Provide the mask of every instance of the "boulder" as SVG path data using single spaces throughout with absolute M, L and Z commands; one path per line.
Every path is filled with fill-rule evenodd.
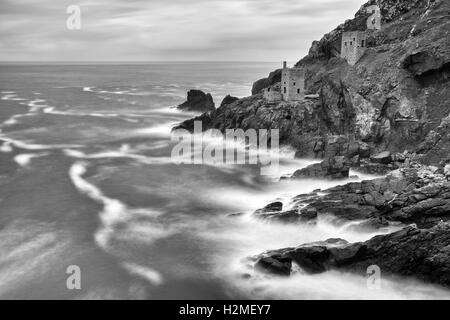
M 392 157 L 390 152 L 389 151 L 385 151 L 371 156 L 371 161 L 375 163 L 388 164 L 392 162 Z
M 270 204 L 269 204 L 263 208 L 256 211 L 255 214 L 262 214 L 276 212 L 281 212 L 283 208 L 283 203 L 278 201 Z
M 280 276 L 289 276 L 291 273 L 292 263 L 292 259 L 287 257 L 275 256 L 273 257 L 265 257 L 260 259 L 256 262 L 255 267 L 258 270 L 268 273 Z
M 202 112 L 203 113 L 215 110 L 215 105 L 211 94 L 206 94 L 200 90 L 190 90 L 187 94 L 187 101 L 177 107 L 179 110 L 188 111 Z
M 335 156 L 331 158 L 320 163 L 311 165 L 305 168 L 299 170 L 294 173 L 292 177 L 294 179 L 316 178 L 335 179 L 341 179 L 348 178 L 350 169 L 348 160 L 343 156 Z

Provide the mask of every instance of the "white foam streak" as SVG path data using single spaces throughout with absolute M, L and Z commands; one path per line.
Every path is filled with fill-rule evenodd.
M 13 149 L 10 142 L 4 142 L 0 147 L 0 152 L 8 153 L 13 151 Z
M 78 150 L 67 149 L 63 152 L 68 156 L 80 159 L 94 159 L 117 158 L 125 158 L 132 159 L 144 164 L 166 164 L 171 163 L 171 159 L 168 157 L 149 157 L 138 154 L 131 153 L 126 149 L 120 149 L 116 151 L 109 151 L 90 154 L 87 154 L 83 152 Z
M 21 166 L 24 167 L 28 166 L 33 158 L 35 158 L 45 156 L 48 154 L 46 153 L 43 153 L 39 154 L 22 154 L 16 155 L 13 160 Z
M 70 144 L 72 145 L 66 144 L 60 144 L 50 145 L 36 144 L 22 141 L 9 138 L 2 134 L 0 134 L 0 140 L 2 140 L 16 147 L 21 149 L 37 151 L 40 150 L 64 149 L 71 148 L 79 148 L 83 146 L 78 145 Z
M 163 283 L 163 279 L 161 274 L 155 270 L 137 264 L 131 263 L 124 263 L 123 265 L 125 269 L 127 269 L 130 273 L 138 276 L 150 282 L 151 284 L 156 285 L 160 285 Z
M 129 237 L 136 241 L 135 233 L 143 232 L 144 236 L 144 243 L 148 243 L 167 236 L 177 231 L 170 228 L 166 228 L 155 221 L 155 219 L 162 214 L 157 211 L 144 208 L 131 209 L 119 200 L 107 197 L 100 189 L 83 178 L 83 176 L 86 172 L 86 164 L 82 162 L 76 162 L 70 169 L 69 175 L 73 183 L 77 188 L 81 192 L 103 205 L 103 209 L 100 213 L 100 217 L 102 224 L 101 228 L 96 232 L 95 237 L 96 243 L 102 248 L 108 252 L 110 248 L 109 244 L 111 239 L 126 239 Z M 124 267 L 132 273 L 143 277 L 155 285 L 162 283 L 162 277 L 158 272 L 152 269 L 131 263 L 126 263 Z M 143 218 L 147 219 L 150 228 L 145 228 L 141 220 Z M 117 225 L 126 226 L 125 230 L 116 230 Z M 140 221 L 133 225 L 133 218 Z

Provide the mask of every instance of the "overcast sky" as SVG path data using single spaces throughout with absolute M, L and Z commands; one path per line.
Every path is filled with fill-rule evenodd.
M 313 40 L 320 39 L 322 35 L 353 16 L 366 0 L 120 0 L 0 0 L 0 60 L 61 61 L 276 61 L 284 60 L 295 61 L 306 54 Z M 66 26 L 68 5 L 79 5 L 81 9 L 81 30 L 68 30 Z

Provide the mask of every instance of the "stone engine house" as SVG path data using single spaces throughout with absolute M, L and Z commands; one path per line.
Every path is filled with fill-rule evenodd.
M 282 72 L 281 89 L 282 96 L 284 101 L 296 101 L 304 99 L 305 92 L 304 88 L 305 82 L 305 74 L 304 69 L 300 68 L 287 68 L 286 62 L 284 63 Z
M 282 71 L 281 82 L 280 86 L 274 86 L 264 89 L 264 98 L 269 101 L 296 101 L 303 100 L 305 95 L 305 74 L 304 69 L 300 68 L 288 68 L 286 62 L 284 62 Z
M 351 66 L 355 65 L 360 59 L 363 55 L 366 49 L 367 43 L 367 35 L 365 31 L 355 31 L 351 32 L 344 32 L 342 35 L 341 53 L 341 57 L 347 61 Z

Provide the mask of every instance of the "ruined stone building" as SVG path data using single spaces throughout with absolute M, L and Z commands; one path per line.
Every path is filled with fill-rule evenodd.
M 341 53 L 341 57 L 347 61 L 351 66 L 355 65 L 360 59 L 363 55 L 366 49 L 367 43 L 367 35 L 365 31 L 354 31 L 350 32 L 344 32 L 342 35 Z
M 274 86 L 264 89 L 264 95 L 265 99 L 269 101 L 296 101 L 303 100 L 305 95 L 305 88 L 304 90 L 305 82 L 305 74 L 303 68 L 288 68 L 286 62 L 284 62 L 282 71 L 281 82 L 280 86 Z

